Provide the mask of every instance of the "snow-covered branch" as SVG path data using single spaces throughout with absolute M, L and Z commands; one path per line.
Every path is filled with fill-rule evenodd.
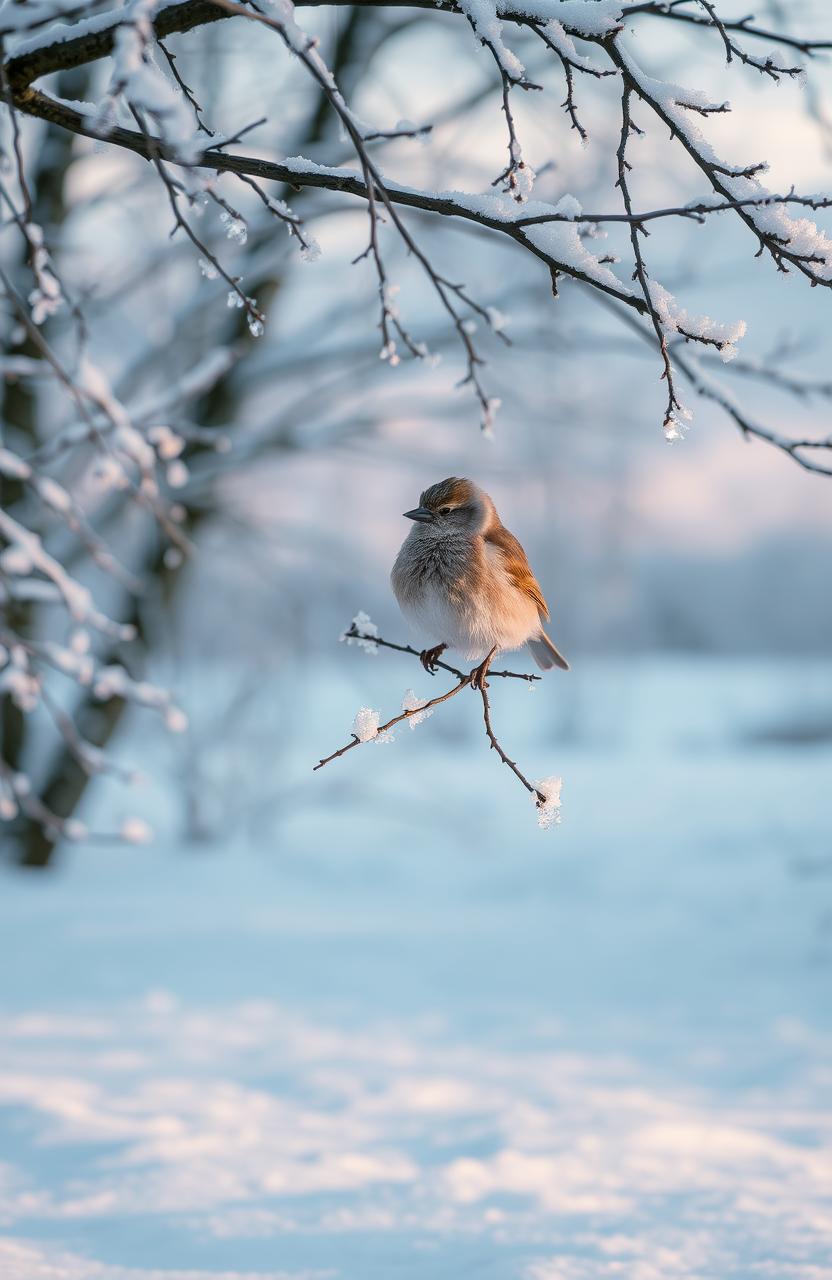
M 88 136 L 101 137 L 150 158 L 165 186 L 176 225 L 200 248 L 201 242 L 179 208 L 179 186 L 166 172 L 169 163 L 349 193 L 367 199 L 371 234 L 364 254 L 374 262 L 378 278 L 382 359 L 398 363 L 397 337 L 408 355 L 420 360 L 429 354 L 427 345 L 412 336 L 393 297 L 378 234 L 383 209 L 410 253 L 422 265 L 440 304 L 452 320 L 466 360 L 465 378 L 479 402 L 483 426 L 490 427 L 496 403 L 485 389 L 466 311 L 487 319 L 490 310 L 434 268 L 394 206 L 403 205 L 472 221 L 506 234 L 545 263 L 554 283 L 562 274 L 611 294 L 648 317 L 658 342 L 669 392 L 664 427 L 675 438 L 679 413 L 668 363 L 662 315 L 689 340 L 731 350 L 742 325 L 675 324 L 672 318 L 687 312 L 658 281 L 649 286 L 638 242 L 644 220 L 674 213 L 648 210 L 639 220 L 625 194 L 638 291 L 631 291 L 582 243 L 578 207 L 560 228 L 562 208 L 528 205 L 534 175 L 524 158 L 509 94 L 512 88 L 539 89 L 504 36 L 504 22 L 528 29 L 561 63 L 567 75 L 567 112 L 582 135 L 574 104 L 572 71 L 623 78 L 626 105 L 635 95 L 665 124 L 708 178 L 719 200 L 717 207 L 734 212 L 750 228 L 781 271 L 796 268 L 814 284 L 832 285 L 832 242 L 807 219 L 790 219 L 783 205 L 800 201 L 817 208 L 825 202 L 790 194 L 787 200 L 765 190 L 758 181 L 761 163 L 732 166 L 722 161 L 690 120 L 690 112 L 704 116 L 729 110 L 728 102 L 710 103 L 701 92 L 650 78 L 638 67 L 622 29 L 622 17 L 640 12 L 677 18 L 691 14 L 681 5 L 623 7 L 612 0 L 463 0 L 438 6 L 463 15 L 497 66 L 508 133 L 509 163 L 495 183 L 505 186 L 501 196 L 421 191 L 388 181 L 368 154 L 367 145 L 380 132 L 365 126 L 348 106 L 316 45 L 297 24 L 290 0 L 275 0 L 261 10 L 230 0 L 153 6 L 153 25 L 157 38 L 227 16 L 243 18 L 273 30 L 325 95 L 359 157 L 360 173 L 296 159 L 278 163 L 225 153 L 224 144 L 198 147 L 198 134 L 204 132 L 191 90 L 176 74 L 164 84 L 147 51 L 152 32 L 147 0 L 133 0 L 126 17 L 95 18 L 59 48 L 42 33 L 9 60 L 7 79 L 14 106 Z M 143 124 L 138 133 L 115 125 L 100 108 L 91 114 L 51 98 L 31 86 L 35 77 L 113 52 L 116 63 L 110 97 L 124 96 L 138 121 L 146 111 L 160 128 L 156 136 Z M 725 44 L 727 57 L 767 72 L 770 78 L 794 74 L 797 69 L 747 56 L 712 3 L 702 4 L 693 25 L 713 27 Z M 202 253 L 202 260 L 230 286 L 229 301 L 244 308 L 255 333 L 263 332 L 264 315 L 215 255 Z M 613 67 L 598 67 L 576 46 L 576 41 L 600 48 Z M 707 201 L 675 216 L 704 216 Z M 179 88 L 182 110 L 173 111 L 172 100 Z M 590 221 L 604 225 L 605 215 L 592 215 Z

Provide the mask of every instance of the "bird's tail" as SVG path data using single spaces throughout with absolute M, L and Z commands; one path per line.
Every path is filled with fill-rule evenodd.
M 542 629 L 538 635 L 528 640 L 528 647 L 536 663 L 541 669 L 546 670 L 556 666 L 565 671 L 569 670 L 569 665 L 567 661 L 559 651 L 545 632 Z

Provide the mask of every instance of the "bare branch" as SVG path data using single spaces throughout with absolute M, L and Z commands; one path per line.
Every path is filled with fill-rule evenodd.
M 408 654 L 417 658 L 421 657 L 420 651 L 409 645 L 403 645 L 386 640 L 378 636 L 362 632 L 354 621 L 350 627 L 343 635 L 344 640 L 362 640 L 377 646 Z M 503 669 L 489 668 L 489 677 L 513 679 L 534 683 L 539 681 L 543 678 L 535 674 L 519 673 Z M 434 665 L 462 679 L 466 673 L 437 658 Z
M 454 697 L 471 683 L 472 673 L 462 676 L 456 685 L 446 692 L 424 703 L 418 708 L 404 711 L 378 727 L 376 736 L 381 736 L 387 733 L 394 727 L 403 721 L 430 710 Z M 364 745 L 364 740 L 353 734 L 351 741 L 319 761 L 313 768 L 314 772 L 358 746 Z M 373 737 L 366 741 L 374 741 Z
M 374 741 L 388 733 L 399 724 L 416 716 L 421 716 L 455 697 L 465 688 L 471 686 L 481 695 L 485 730 L 491 749 L 496 750 L 501 760 L 514 774 L 529 793 L 536 797 L 538 808 L 546 804 L 546 796 L 524 776 L 516 764 L 507 754 L 495 734 L 492 723 L 487 681 L 483 679 L 474 680 L 480 671 L 479 666 L 466 673 L 441 661 L 436 660 L 435 664 L 457 677 L 457 683 L 447 691 L 411 709 L 406 709 L 377 727 L 373 736 L 363 740 L 354 732 L 350 741 L 318 762 L 313 768 L 313 772 L 368 741 Z M 363 632 L 354 623 L 344 634 L 345 639 L 355 639 L 421 658 L 420 652 L 410 646 L 387 641 L 378 636 Z M 536 682 L 541 677 L 508 671 L 489 670 L 487 675 Z

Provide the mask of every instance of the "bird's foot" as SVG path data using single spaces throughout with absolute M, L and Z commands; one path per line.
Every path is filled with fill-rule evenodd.
M 489 685 L 486 678 L 488 671 L 497 651 L 496 645 L 486 656 L 482 663 L 471 672 L 471 687 L 475 690 L 484 690 L 488 689 Z
M 420 654 L 420 660 L 425 671 L 432 675 L 436 674 L 438 661 L 442 654 L 446 650 L 447 645 L 443 643 L 432 648 L 423 650 Z

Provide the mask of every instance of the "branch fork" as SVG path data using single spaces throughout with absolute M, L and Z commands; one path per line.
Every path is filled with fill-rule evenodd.
M 414 717 L 419 717 L 455 697 L 469 685 L 481 698 L 484 726 L 490 749 L 495 750 L 501 760 L 514 774 L 523 786 L 535 799 L 536 807 L 545 814 L 551 813 L 557 806 L 552 797 L 552 790 L 545 783 L 532 783 L 508 755 L 497 737 L 493 727 L 486 675 L 497 678 L 525 681 L 530 685 L 540 680 L 539 676 L 505 670 L 490 670 L 490 663 L 496 653 L 493 649 L 483 663 L 466 672 L 440 660 L 438 654 L 430 659 L 433 668 L 441 668 L 456 677 L 456 684 L 441 694 L 414 707 L 404 709 L 384 723 L 374 726 L 374 732 L 365 736 L 354 732 L 349 742 L 319 761 L 313 768 L 313 772 L 368 741 L 389 741 L 389 733 L 397 725 Z M 410 655 L 423 662 L 422 653 L 411 646 L 388 641 L 376 634 L 373 626 L 363 631 L 354 620 L 351 627 L 343 634 L 342 639 L 357 642 L 367 649 L 382 647 Z

